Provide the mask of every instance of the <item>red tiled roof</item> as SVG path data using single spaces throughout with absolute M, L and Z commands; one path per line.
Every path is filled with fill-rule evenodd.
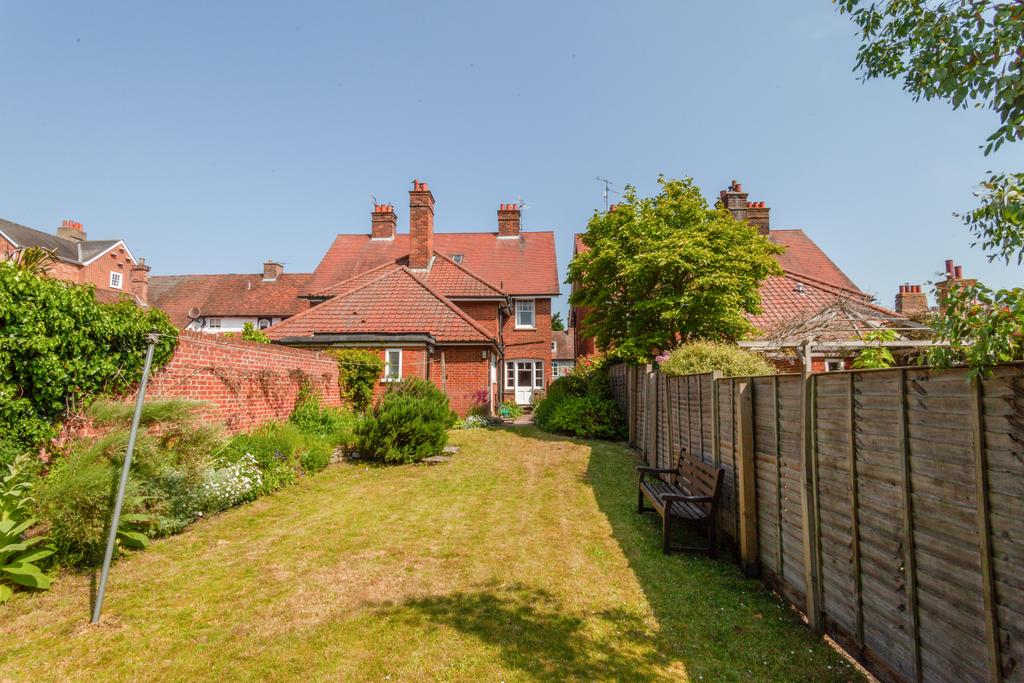
M 496 233 L 434 233 L 433 242 L 435 251 L 450 257 L 459 253 L 463 256 L 462 267 L 494 286 L 513 295 L 558 295 L 559 287 L 553 232 L 522 232 L 518 238 L 498 238 Z M 409 234 L 402 233 L 389 240 L 371 239 L 369 234 L 339 234 L 316 269 L 309 284 L 309 292 L 320 292 L 365 271 L 407 256 L 409 252 Z
M 442 254 L 435 251 L 431 266 L 426 272 L 412 271 L 415 276 L 424 281 L 447 298 L 467 298 L 504 297 L 505 293 Z M 388 271 L 408 265 L 408 255 L 364 272 L 316 293 L 317 296 L 332 296 L 358 287 L 379 277 Z
M 791 230 L 771 230 L 768 236 L 769 240 L 786 248 L 785 253 L 775 256 L 784 271 L 798 273 L 834 286 L 857 292 L 861 291 L 824 252 L 800 228 Z
M 308 303 L 297 298 L 301 294 L 305 293 L 311 273 L 284 273 L 275 281 L 264 282 L 261 274 L 236 274 L 157 276 L 151 278 L 148 291 L 148 303 L 167 312 L 176 326 L 183 327 L 189 323 L 188 311 L 194 307 L 199 308 L 203 316 L 231 316 L 288 317 L 308 308 Z
M 899 317 L 894 312 L 872 303 L 869 296 L 859 291 L 835 286 L 825 282 L 796 273 L 787 272 L 781 276 L 771 276 L 762 283 L 760 288 L 762 314 L 748 317 L 751 323 L 762 333 L 767 332 L 777 325 L 784 324 L 822 310 L 841 300 L 854 302 L 869 314 L 874 314 L 881 318 L 892 318 Z
M 420 279 L 405 266 L 380 268 L 378 277 L 361 280 L 357 286 L 344 288 L 332 298 L 267 329 L 266 333 L 273 339 L 292 337 L 310 337 L 316 334 L 430 334 L 439 342 L 493 342 L 493 336 L 430 285 Z

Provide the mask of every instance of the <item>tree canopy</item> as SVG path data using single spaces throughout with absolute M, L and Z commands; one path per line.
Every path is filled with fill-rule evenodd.
M 984 155 L 1024 138 L 1024 3 L 987 0 L 891 0 L 887 2 L 836 0 L 840 12 L 848 14 L 861 30 L 862 43 L 858 51 L 856 67 L 865 78 L 902 78 L 903 87 L 916 99 L 942 99 L 956 109 L 972 106 L 990 109 L 997 114 L 999 123 L 984 143 Z M 938 365 L 967 361 L 975 370 L 994 363 L 1024 357 L 1024 288 L 992 289 L 980 283 L 964 284 L 939 292 L 946 311 L 935 319 L 936 338 L 949 346 L 931 350 L 928 360 Z M 958 215 L 990 260 L 1024 263 L 1024 172 L 997 172 L 981 181 L 975 193 L 981 205 Z
M 570 303 L 590 310 L 583 323 L 601 348 L 611 349 L 617 357 L 648 360 L 653 349 L 665 349 L 692 340 L 734 341 L 753 331 L 745 315 L 760 313 L 759 285 L 767 276 L 782 273 L 773 256 L 782 250 L 745 222 L 736 220 L 724 206 L 710 207 L 691 178 L 667 179 L 661 176 L 659 195 L 639 198 L 634 187 L 626 186 L 622 202 L 606 213 L 595 212 L 581 238 L 586 248 L 570 262 L 568 277 L 574 284 Z
M 552 331 L 561 331 L 565 330 L 565 326 L 564 322 L 562 318 L 561 312 L 557 311 L 552 314 L 551 319 L 551 327 Z

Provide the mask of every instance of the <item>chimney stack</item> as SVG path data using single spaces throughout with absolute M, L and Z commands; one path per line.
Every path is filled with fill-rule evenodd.
M 425 270 L 429 268 L 433 252 L 434 206 L 434 199 L 426 182 L 413 181 L 413 188 L 410 192 L 410 205 L 409 268 L 416 270 Z
M 61 238 L 77 242 L 81 242 L 86 240 L 86 234 L 83 230 L 82 223 L 68 219 L 64 219 L 56 234 Z
M 262 281 L 267 282 L 275 281 L 280 278 L 284 271 L 283 264 L 271 260 L 267 260 L 263 265 L 263 274 Z
M 913 316 L 925 313 L 929 310 L 927 298 L 927 294 L 922 291 L 921 285 L 901 284 L 895 300 L 895 311 L 907 316 Z
M 376 204 L 371 215 L 371 239 L 394 239 L 397 227 L 397 218 L 392 204 Z
M 944 309 L 944 304 L 945 294 L 953 285 L 964 286 L 971 286 L 977 283 L 976 279 L 963 277 L 963 267 L 955 264 L 953 259 L 947 259 L 945 262 L 945 280 L 936 283 L 936 293 L 940 309 Z
M 769 209 L 764 201 L 753 202 L 747 201 L 748 193 L 744 192 L 741 184 L 733 180 L 728 189 L 720 191 L 720 198 L 723 204 L 731 213 L 735 219 L 744 221 L 758 229 L 759 234 L 768 235 L 770 230 Z
M 498 237 L 519 237 L 521 226 L 521 209 L 519 204 L 512 204 L 501 204 L 497 212 L 498 220 Z
M 144 258 L 140 258 L 139 262 L 131 267 L 131 277 L 132 293 L 144 304 L 148 304 L 148 286 L 151 267 L 146 264 Z

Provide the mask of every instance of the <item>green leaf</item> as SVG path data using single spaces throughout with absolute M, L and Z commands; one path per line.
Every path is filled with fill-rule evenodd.
M 118 536 L 126 547 L 139 550 L 144 549 L 149 546 L 149 538 L 140 532 L 132 531 L 118 530 Z
M 6 585 L 0 583 L 0 604 L 6 603 L 13 594 L 13 589 Z
M 24 586 L 44 590 L 49 588 L 52 583 L 52 579 L 43 573 L 39 568 L 34 565 L 25 563 L 19 563 L 0 567 L 0 572 L 7 574 L 7 578 L 15 583 Z

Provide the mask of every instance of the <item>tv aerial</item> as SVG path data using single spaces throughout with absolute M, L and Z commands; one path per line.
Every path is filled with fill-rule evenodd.
M 599 176 L 594 178 L 596 180 L 604 185 L 603 196 L 606 213 L 609 207 L 609 193 L 613 193 L 617 195 L 622 195 L 617 190 L 611 189 L 614 185 L 611 181 L 605 178 Z

